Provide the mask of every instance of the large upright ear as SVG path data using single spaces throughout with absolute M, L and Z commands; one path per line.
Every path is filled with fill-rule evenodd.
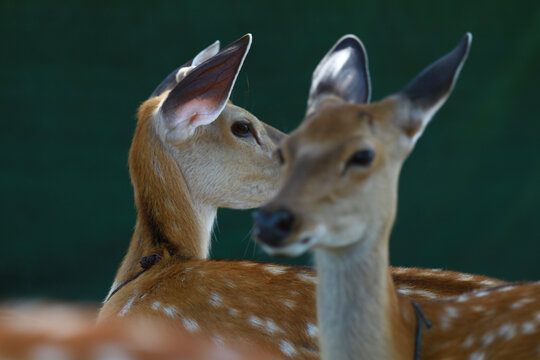
M 361 104 L 368 103 L 370 98 L 371 90 L 370 80 L 368 66 L 367 54 L 361 41 L 355 35 L 345 35 L 335 44 L 318 65 L 313 74 L 311 86 L 308 99 L 307 112 L 308 115 L 316 110 L 322 99 L 327 96 L 332 96 L 337 97 L 347 102 Z
M 161 95 L 165 91 L 173 89 L 178 83 L 178 74 L 181 69 L 187 68 L 198 65 L 218 53 L 220 45 L 220 41 L 215 41 L 215 42 L 197 54 L 196 57 L 190 60 L 174 70 L 163 80 L 153 92 L 150 96 L 150 98 Z
M 433 116 L 444 103 L 450 94 L 466 59 L 471 45 L 472 36 L 469 32 L 465 35 L 454 49 L 447 54 L 436 61 L 426 68 L 409 83 L 396 97 L 401 107 L 408 109 L 396 118 L 407 135 L 411 137 L 415 143 Z
M 217 54 L 193 69 L 169 94 L 161 106 L 160 112 L 169 136 L 179 139 L 185 138 L 191 135 L 196 127 L 208 124 L 217 119 L 225 107 L 232 91 L 233 86 L 250 47 L 252 39 L 251 34 L 247 34 L 226 47 Z

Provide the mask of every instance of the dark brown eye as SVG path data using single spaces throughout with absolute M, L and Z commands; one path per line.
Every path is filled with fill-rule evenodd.
M 251 135 L 252 135 L 251 128 L 250 124 L 248 122 L 238 121 L 234 123 L 233 123 L 231 127 L 231 130 L 234 135 L 240 137 L 247 137 Z
M 365 150 L 361 150 L 354 153 L 349 160 L 347 164 L 347 166 L 360 166 L 365 167 L 369 166 L 373 162 L 375 155 L 374 151 L 366 149 Z
M 277 157 L 281 165 L 282 165 L 286 162 L 285 161 L 282 150 L 280 149 L 279 148 L 276 152 Z

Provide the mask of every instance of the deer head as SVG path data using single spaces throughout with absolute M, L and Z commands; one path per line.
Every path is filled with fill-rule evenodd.
M 329 52 L 315 70 L 309 95 L 307 115 L 299 128 L 291 134 L 278 152 L 286 181 L 278 195 L 254 216 L 256 221 L 255 234 L 269 253 L 295 256 L 311 248 L 342 249 L 364 238 L 368 232 L 380 235 L 388 233 L 395 217 L 398 179 L 401 166 L 432 117 L 448 97 L 468 53 L 472 35 L 467 34 L 455 49 L 425 69 L 401 91 L 378 102 L 367 105 L 370 91 L 367 57 L 362 43 L 354 36 L 344 36 Z

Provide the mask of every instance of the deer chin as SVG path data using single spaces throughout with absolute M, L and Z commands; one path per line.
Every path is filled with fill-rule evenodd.
M 285 243 L 285 245 L 279 246 L 272 246 L 262 242 L 258 241 L 264 251 L 271 256 L 276 256 L 295 257 L 300 256 L 317 246 L 321 239 L 323 239 L 326 233 L 326 226 L 319 224 L 315 229 L 308 231 L 304 231 L 289 238 Z
M 326 227 L 322 226 L 325 230 L 318 238 L 317 242 L 313 246 L 314 248 L 332 250 L 339 250 L 350 246 L 362 240 L 366 233 L 367 227 L 365 223 L 360 221 L 356 221 L 354 226 L 341 229 L 338 231 L 333 231 L 333 229 L 327 230 Z

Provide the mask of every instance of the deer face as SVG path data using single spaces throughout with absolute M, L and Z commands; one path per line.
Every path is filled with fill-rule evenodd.
M 259 205 L 275 195 L 280 183 L 279 163 L 273 156 L 278 145 L 286 135 L 262 122 L 249 112 L 231 103 L 229 99 L 235 81 L 251 44 L 251 36 L 247 35 L 218 52 L 219 46 L 217 42 L 201 52 L 195 59 L 171 73 L 158 87 L 149 100 L 142 104 L 139 110 L 139 122 L 130 158 L 132 177 L 137 193 L 143 193 L 147 187 L 172 190 L 177 183 L 178 192 L 185 185 L 193 203 L 203 211 L 220 207 L 239 208 L 251 208 Z M 157 175 L 153 180 L 144 177 L 149 173 Z
M 407 143 L 398 130 L 393 128 L 386 120 L 388 109 L 394 107 L 390 100 L 380 104 L 364 105 L 347 104 L 337 101 L 330 101 L 316 114 L 310 118 L 286 140 L 281 148 L 284 184 L 277 196 L 255 216 L 260 229 L 259 238 L 266 245 L 265 249 L 270 252 L 294 256 L 314 247 L 344 247 L 352 244 L 362 237 L 372 223 L 382 218 L 393 219 L 394 211 L 385 209 L 395 209 L 398 171 L 404 158 L 400 152 Z M 271 231 L 263 226 L 268 222 L 276 222 Z M 283 233 L 287 236 L 280 236 L 273 233 Z
M 280 185 L 280 164 L 275 155 L 277 148 L 285 137 L 283 133 L 257 119 L 254 115 L 242 108 L 228 103 L 218 118 L 210 124 L 198 128 L 190 139 L 169 143 L 173 151 L 174 157 L 181 168 L 185 179 L 192 193 L 198 197 L 202 202 L 220 207 L 237 208 L 250 208 L 259 206 L 275 195 Z
M 374 104 L 366 104 L 369 96 L 369 78 L 365 51 L 359 40 L 353 37 L 345 37 L 336 44 L 319 65 L 314 73 L 307 113 L 302 125 L 287 138 L 279 152 L 284 168 L 284 184 L 276 198 L 255 214 L 255 235 L 268 253 L 296 256 L 311 248 L 342 249 L 360 241 L 373 241 L 382 237 L 380 232 L 389 232 L 395 218 L 398 179 L 401 166 L 431 118 L 448 96 L 467 54 L 471 35 L 467 35 L 454 50 L 427 68 L 399 93 Z

